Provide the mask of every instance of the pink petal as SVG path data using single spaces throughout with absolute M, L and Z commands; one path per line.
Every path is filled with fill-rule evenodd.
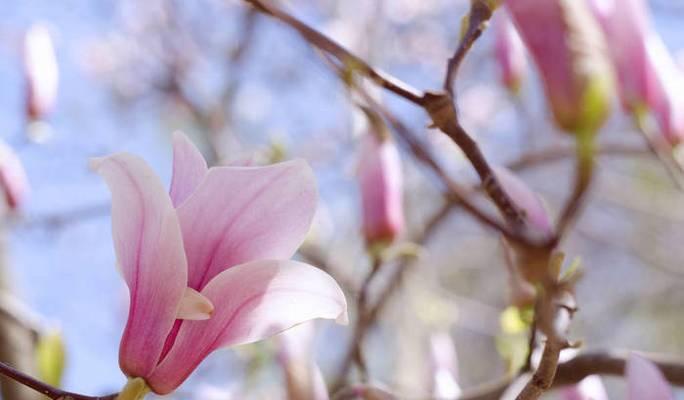
M 581 381 L 578 384 L 566 387 L 560 390 L 560 398 L 563 400 L 609 400 L 604 386 L 601 379 L 598 375 L 589 375 Z
M 170 196 L 175 207 L 177 207 L 186 200 L 199 185 L 205 177 L 207 173 L 207 165 L 203 156 L 186 135 L 180 132 L 173 133 L 173 151 L 174 155 L 173 162 L 173 174 L 170 189 Z
M 403 181 L 400 156 L 395 143 L 390 139 L 380 139 L 373 132 L 365 135 L 361 144 L 361 151 L 358 172 L 362 203 L 364 235 L 368 241 L 390 241 L 403 231 L 404 226 L 403 201 Z
M 92 160 L 91 166 L 107 181 L 112 193 L 112 229 L 117 260 L 130 291 L 130 304 L 128 320 L 122 338 L 120 349 L 120 366 L 128 376 L 146 377 L 157 363 L 162 350 L 162 345 L 174 322 L 180 301 L 186 286 L 187 270 L 180 229 L 176 213 L 160 180 L 142 159 L 125 153 L 120 153 L 105 158 Z
M 192 195 L 178 209 L 188 263 L 188 286 L 200 290 L 214 277 L 227 268 L 253 260 L 272 258 L 290 258 L 301 244 L 309 228 L 316 208 L 317 196 L 313 173 L 305 161 L 297 160 L 264 167 L 223 167 L 211 168 L 206 178 Z
M 0 185 L 3 192 L 8 207 L 13 210 L 18 208 L 25 200 L 30 190 L 24 167 L 21 161 L 13 149 L 4 142 L 0 140 Z
M 183 298 L 180 303 L 177 315 L 177 319 L 196 320 L 205 320 L 210 318 L 213 313 L 214 307 L 212 303 L 204 296 L 194 289 L 187 287 L 184 292 Z
M 330 276 L 315 267 L 295 261 L 260 260 L 233 267 L 221 273 L 208 283 L 202 292 L 215 306 L 213 317 L 205 321 L 183 321 L 175 343 L 168 354 L 161 362 L 147 381 L 156 393 L 167 394 L 181 384 L 207 355 L 218 348 L 253 342 L 266 338 L 295 325 L 318 318 L 346 320 L 346 302 L 342 290 Z
M 58 87 L 59 73 L 57 61 L 50 33 L 43 24 L 35 24 L 30 27 L 26 34 L 24 46 L 24 71 L 27 83 L 27 114 L 30 119 L 40 119 L 53 110 L 56 99 Z
M 526 184 L 509 170 L 505 168 L 493 166 L 494 173 L 505 191 L 514 203 L 524 211 L 529 225 L 546 235 L 551 235 L 553 231 L 551 220 L 540 196 L 532 191 Z
M 628 390 L 627 400 L 673 400 L 672 390 L 658 367 L 650 361 L 634 353 L 631 353 L 626 366 L 625 372 L 627 380 Z
M 518 92 L 527 67 L 527 58 L 524 45 L 516 29 L 506 11 L 502 10 L 494 20 L 495 46 L 495 56 L 498 63 L 501 74 L 502 83 L 513 92 Z

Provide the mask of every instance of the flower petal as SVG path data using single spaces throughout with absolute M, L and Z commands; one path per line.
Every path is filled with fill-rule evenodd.
M 627 400 L 641 400 L 645 399 L 654 400 L 673 400 L 672 391 L 660 370 L 650 361 L 634 353 L 631 353 L 627 362 L 625 371 L 628 387 Z
M 176 208 L 187 199 L 198 186 L 205 177 L 208 169 L 205 159 L 199 151 L 184 133 L 176 131 L 173 135 L 173 174 L 170 189 L 170 196 Z
M 205 320 L 210 318 L 213 313 L 214 307 L 211 301 L 194 289 L 187 287 L 184 292 L 184 294 L 179 306 L 177 317 L 177 319 L 194 320 Z
M 233 267 L 221 273 L 208 283 L 202 292 L 215 306 L 213 317 L 205 321 L 183 321 L 175 343 L 168 354 L 161 362 L 147 381 L 156 393 L 167 394 L 181 384 L 207 355 L 217 348 L 253 342 L 266 338 L 297 324 L 317 318 L 346 320 L 346 303 L 343 292 L 334 279 L 324 272 L 307 264 L 294 261 L 261 260 Z
M 120 349 L 120 364 L 123 371 L 130 376 L 144 377 L 151 372 L 158 361 L 164 341 L 174 322 L 187 280 L 187 270 L 178 218 L 164 187 L 159 179 L 142 159 L 125 153 L 120 153 L 105 158 L 92 160 L 91 165 L 107 182 L 112 194 L 112 229 L 117 261 L 130 291 L 130 304 L 128 320 L 122 338 Z
M 495 166 L 492 170 L 506 193 L 516 205 L 524 211 L 529 226 L 540 231 L 544 235 L 551 236 L 553 232 L 553 226 L 547 210 L 540 196 L 529 188 L 526 183 L 516 176 L 509 170 L 503 167 Z
M 216 275 L 227 268 L 250 261 L 261 259 L 283 259 L 290 258 L 305 238 L 315 212 L 317 197 L 313 172 L 304 160 L 297 160 L 264 167 L 223 167 L 211 168 L 205 179 L 191 196 L 178 209 L 188 263 L 188 286 L 200 290 Z

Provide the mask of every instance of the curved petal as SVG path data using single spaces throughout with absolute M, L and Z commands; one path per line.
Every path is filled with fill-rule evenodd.
M 265 167 L 219 167 L 210 169 L 205 179 L 195 191 L 178 210 L 188 262 L 188 286 L 200 290 L 217 274 L 232 266 L 259 259 L 289 259 L 301 244 L 310 226 L 315 210 L 317 198 L 313 173 L 305 160 L 296 160 Z
M 108 182 L 112 195 L 112 229 L 117 261 L 130 291 L 130 304 L 128 320 L 122 338 L 120 349 L 120 366 L 128 376 L 146 377 L 157 363 L 166 337 L 174 322 L 187 282 L 187 270 L 180 229 L 176 213 L 160 180 L 142 159 L 128 154 L 120 153 L 105 158 L 92 160 L 91 165 Z
M 655 400 L 673 400 L 672 391 L 660 370 L 650 361 L 631 352 L 625 370 L 628 387 L 627 400 L 640 400 L 644 399 Z
M 180 132 L 174 132 L 173 137 L 173 172 L 172 181 L 170 187 L 170 196 L 175 207 L 177 207 L 188 198 L 206 176 L 208 168 L 205 160 L 203 156 L 186 135 Z
M 525 182 L 524 182 L 505 167 L 494 166 L 493 171 L 506 193 L 516 205 L 524 211 L 528 224 L 533 228 L 538 230 L 545 235 L 551 236 L 553 232 L 553 226 L 547 210 L 541 197 L 530 189 Z
M 316 318 L 337 319 L 346 323 L 346 302 L 343 292 L 334 279 L 324 272 L 307 264 L 294 261 L 261 260 L 233 267 L 221 273 L 208 283 L 202 292 L 215 306 L 213 316 L 207 321 L 183 321 L 175 343 L 168 354 L 161 362 L 147 381 L 155 392 L 162 394 L 168 393 L 181 384 L 207 355 L 217 348 L 253 342 L 266 338 L 295 325 Z

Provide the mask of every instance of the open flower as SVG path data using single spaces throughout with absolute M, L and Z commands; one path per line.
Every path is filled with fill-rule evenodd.
M 298 160 L 262 167 L 217 167 L 208 169 L 205 160 L 184 135 L 176 134 L 174 138 L 174 162 L 170 196 L 150 167 L 140 158 L 123 152 L 93 160 L 92 166 L 107 182 L 112 193 L 112 230 L 117 260 L 130 292 L 129 316 L 121 341 L 119 359 L 121 370 L 131 378 L 143 378 L 150 389 L 159 394 L 169 393 L 179 386 L 208 354 L 218 348 L 258 341 L 302 322 L 316 318 L 326 318 L 346 322 L 346 301 L 340 288 L 330 276 L 313 266 L 289 260 L 304 239 L 314 214 L 317 198 L 313 174 L 305 161 Z

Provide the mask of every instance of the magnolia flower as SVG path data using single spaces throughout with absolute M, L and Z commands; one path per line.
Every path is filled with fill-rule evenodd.
M 493 170 L 494 174 L 505 192 L 524 214 L 528 226 L 546 236 L 551 236 L 553 232 L 552 222 L 547 209 L 541 197 L 530 189 L 527 184 L 506 168 L 494 165 Z
M 505 0 L 505 4 L 522 39 L 535 62 L 541 75 L 547 97 L 557 124 L 564 130 L 574 133 L 594 133 L 602 124 L 609 110 L 611 77 L 608 63 L 604 56 L 602 36 L 585 3 L 577 0 Z
M 591 375 L 581 380 L 578 384 L 567 387 L 560 390 L 560 398 L 563 400 L 608 400 L 606 390 L 599 376 L 597 375 Z
M 285 374 L 288 399 L 295 400 L 329 400 L 327 388 L 320 369 L 314 358 L 312 348 L 314 333 L 314 324 L 306 323 L 293 328 L 279 335 L 279 348 L 278 359 L 282 366 Z
M 650 361 L 634 353 L 631 353 L 627 362 L 625 370 L 628 388 L 627 400 L 641 400 L 645 399 L 654 400 L 674 400 L 671 389 L 658 367 Z
M 26 107 L 27 116 L 32 120 L 41 119 L 53 109 L 57 94 L 59 71 L 52 40 L 49 32 L 45 26 L 35 23 L 26 33 L 24 45 L 24 65 L 27 84 L 27 100 Z
M 494 20 L 495 44 L 495 56 L 500 68 L 502 82 L 511 92 L 516 93 L 519 91 L 527 66 L 527 60 L 524 45 L 515 27 L 506 12 L 500 12 L 498 17 Z
M 608 43 L 609 52 L 618 78 L 621 101 L 626 111 L 638 115 L 644 112 L 652 113 L 659 125 L 663 135 L 673 144 L 680 142 L 684 136 L 684 77 L 658 35 L 649 23 L 647 3 L 642 0 L 589 0 L 593 14 L 600 23 Z
M 459 397 L 462 392 L 461 388 L 458 382 L 458 360 L 454 344 L 448 332 L 433 333 L 430 337 L 430 360 L 432 376 L 432 397 L 440 400 L 455 399 Z
M 23 165 L 21 161 L 11 147 L 4 142 L 0 140 L 0 186 L 3 192 L 6 205 L 9 210 L 15 210 L 23 203 L 29 192 L 29 185 Z
M 358 168 L 358 176 L 362 200 L 363 222 L 363 228 L 366 239 L 369 243 L 374 242 L 391 241 L 404 230 L 404 221 L 402 195 L 402 189 L 403 185 L 400 159 L 398 150 L 394 142 L 387 136 L 370 133 L 362 138 L 360 160 Z
M 205 160 L 184 135 L 175 134 L 173 176 L 169 195 L 160 180 L 142 159 L 126 153 L 119 153 L 92 161 L 93 168 L 104 177 L 112 193 L 112 228 L 117 261 L 130 292 L 129 317 L 121 340 L 119 357 L 120 367 L 133 383 L 143 380 L 150 389 L 159 394 L 169 393 L 179 386 L 208 354 L 219 348 L 258 341 L 297 324 L 316 318 L 326 318 L 346 322 L 346 301 L 340 288 L 330 276 L 313 266 L 289 260 L 304 238 L 314 213 L 317 199 L 313 174 L 305 161 L 298 160 L 262 167 L 217 167 L 208 169 Z

